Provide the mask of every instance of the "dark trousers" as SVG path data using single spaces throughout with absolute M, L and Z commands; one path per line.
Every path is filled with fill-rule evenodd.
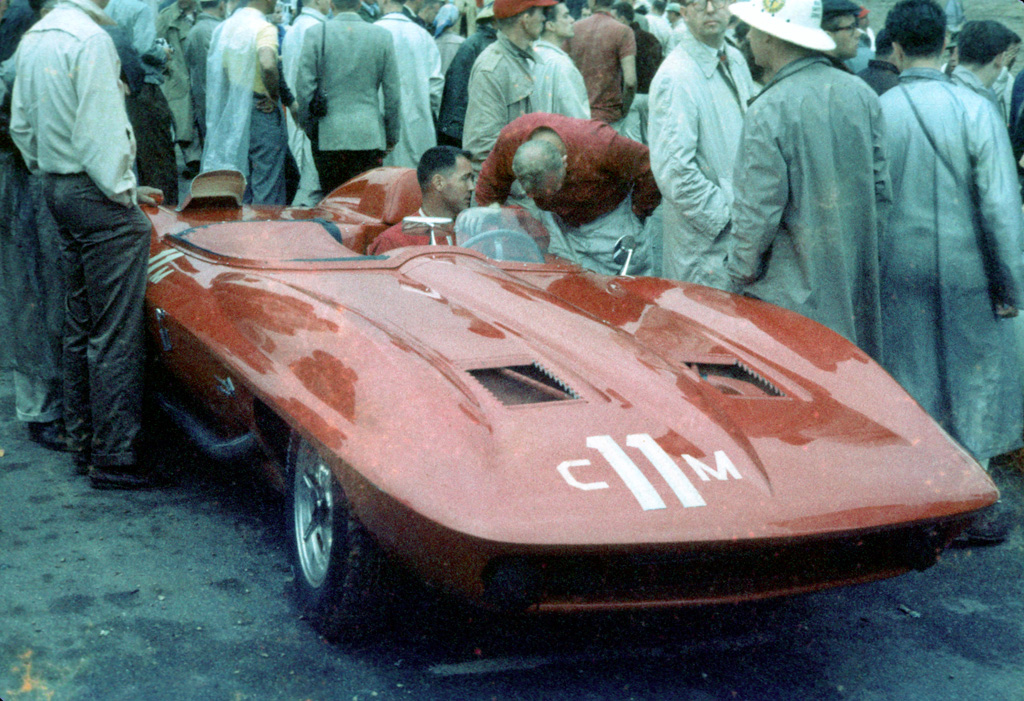
M 362 173 L 382 165 L 383 152 L 379 150 L 349 151 L 321 151 L 314 145 L 312 152 L 314 161 L 319 175 L 322 192 L 326 195 L 342 184 Z
M 437 130 L 437 141 L 438 145 L 445 145 L 452 146 L 459 149 L 462 149 L 462 143 L 461 139 L 454 138 L 439 130 Z
M 0 279 L 1 325 L 7 331 L 5 344 L 11 355 L 10 365 L 13 369 L 16 414 L 19 421 L 46 422 L 60 419 L 63 411 L 61 363 L 65 300 L 59 233 L 42 196 L 42 179 L 30 175 L 17 155 L 5 149 L 0 149 Z
M 133 93 L 126 98 L 126 110 L 137 141 L 137 155 L 136 162 L 140 184 L 161 189 L 164 196 L 164 205 L 175 206 L 178 202 L 178 180 L 175 147 L 172 135 L 173 114 L 159 85 L 144 83 L 138 93 Z
M 86 174 L 54 175 L 44 176 L 43 193 L 60 231 L 68 289 L 64 342 L 64 416 L 70 449 L 85 454 L 97 467 L 128 466 L 136 462 L 135 447 L 141 427 L 144 353 L 144 299 L 151 227 L 149 221 L 137 206 L 126 207 L 107 198 Z

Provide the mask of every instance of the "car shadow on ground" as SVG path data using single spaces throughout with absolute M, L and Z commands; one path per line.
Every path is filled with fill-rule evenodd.
M 609 613 L 503 615 L 484 611 L 426 586 L 400 570 L 392 570 L 384 588 L 388 593 L 379 614 L 380 625 L 320 649 L 331 659 L 361 662 L 373 668 L 402 668 L 454 683 L 469 678 L 509 678 L 524 674 L 544 674 L 538 670 L 590 669 L 596 674 L 607 665 L 648 667 L 657 675 L 665 660 L 689 661 L 698 676 L 706 674 L 735 683 L 725 657 L 737 656 L 753 669 L 765 668 L 774 655 L 785 656 L 793 649 L 812 651 L 824 645 L 853 654 L 885 645 L 931 645 L 984 662 L 995 648 L 976 645 L 983 638 L 1015 640 L 1017 634 L 1002 632 L 1002 622 L 983 616 L 966 616 L 954 635 L 938 622 L 950 606 L 992 605 L 980 589 L 986 577 L 982 564 L 1006 557 L 997 549 L 949 549 L 933 569 L 877 583 L 757 603 L 681 609 Z M 261 534 L 260 542 L 275 550 L 273 561 L 286 563 L 287 546 L 283 498 L 253 474 L 249 467 L 213 464 L 196 453 L 182 437 L 171 432 L 160 441 L 167 449 L 164 461 L 173 465 L 177 497 L 203 505 L 214 503 L 225 519 Z M 1017 514 L 1024 512 L 1024 459 L 1019 455 L 993 464 L 991 472 Z M 311 631 L 295 606 L 288 584 L 281 588 L 280 615 Z M 1019 528 L 1002 548 L 1021 550 L 1023 538 Z M 281 572 L 286 583 L 295 575 Z
M 790 599 L 683 609 L 577 614 L 504 614 L 487 611 L 424 584 L 397 566 L 390 566 L 385 574 L 383 600 L 377 625 L 336 642 L 337 650 L 349 653 L 383 654 L 429 665 L 499 656 L 542 656 L 573 651 L 585 655 L 590 648 L 625 647 L 649 651 L 664 643 L 688 646 L 713 638 L 746 638 L 769 626 L 790 603 Z M 170 481 L 169 489 L 196 493 L 199 503 L 215 502 L 227 521 L 243 524 L 264 534 L 264 541 L 284 558 L 288 550 L 284 497 L 256 475 L 249 466 L 214 463 L 199 454 L 181 433 L 158 418 L 149 422 L 161 427 L 151 431 L 147 443 L 162 446 L 153 467 Z M 291 598 L 285 603 L 299 617 Z

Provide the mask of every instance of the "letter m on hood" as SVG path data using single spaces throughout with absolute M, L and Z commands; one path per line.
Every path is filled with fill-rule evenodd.
M 715 451 L 714 455 L 715 459 L 715 468 L 712 468 L 703 462 L 689 455 L 683 454 L 682 458 L 686 461 L 696 474 L 703 481 L 710 481 L 711 476 L 721 481 L 731 478 L 738 480 L 743 478 L 724 451 Z

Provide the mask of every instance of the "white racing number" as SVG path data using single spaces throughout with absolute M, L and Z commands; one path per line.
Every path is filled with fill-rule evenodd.
M 587 437 L 586 446 L 598 451 L 638 501 L 644 511 L 663 509 L 668 507 L 652 483 L 625 451 L 610 435 Z M 694 485 L 673 458 L 648 434 L 629 434 L 626 439 L 626 446 L 637 449 L 652 465 L 682 505 L 687 508 L 705 506 L 705 501 Z M 712 468 L 700 460 L 684 453 L 681 457 L 701 481 L 707 482 L 713 478 L 720 481 L 742 479 L 741 475 L 724 451 L 714 451 L 715 467 Z M 591 460 L 567 460 L 558 465 L 557 470 L 569 486 L 585 491 L 607 489 L 610 485 L 605 481 L 583 482 L 574 474 L 573 469 L 591 466 Z

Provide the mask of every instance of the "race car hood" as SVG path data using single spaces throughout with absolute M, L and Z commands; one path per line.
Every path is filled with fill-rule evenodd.
M 816 534 L 945 517 L 978 509 L 996 500 L 995 488 L 981 470 L 884 371 L 851 344 L 825 328 L 772 306 L 706 288 L 654 279 L 611 278 L 567 269 L 503 269 L 475 255 L 439 249 L 404 258 L 393 274 L 298 275 L 282 273 L 274 277 L 345 318 L 337 326 L 373 329 L 373 358 L 344 356 L 342 366 L 356 377 L 345 418 L 349 424 L 335 450 L 384 493 L 442 527 L 492 542 L 550 545 L 731 541 Z

